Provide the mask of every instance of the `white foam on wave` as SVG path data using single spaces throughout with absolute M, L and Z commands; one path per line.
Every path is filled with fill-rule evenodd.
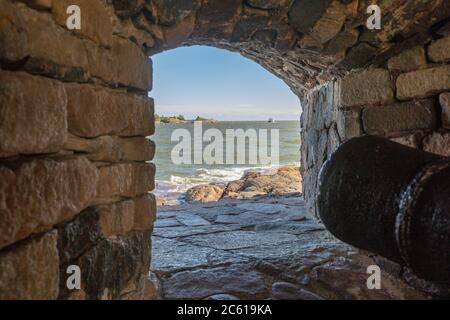
M 163 197 L 169 200 L 184 200 L 185 192 L 192 187 L 202 184 L 225 184 L 231 181 L 238 180 L 242 178 L 247 171 L 255 171 L 265 173 L 272 171 L 275 168 L 280 166 L 275 166 L 259 167 L 237 167 L 214 169 L 201 168 L 196 170 L 196 174 L 194 175 L 184 177 L 175 175 L 171 175 L 169 181 L 156 181 L 155 195 Z M 299 165 L 298 162 L 292 165 Z

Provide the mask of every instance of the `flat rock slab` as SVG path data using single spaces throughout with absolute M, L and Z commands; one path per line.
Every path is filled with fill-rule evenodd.
M 266 244 L 279 245 L 277 244 L 293 242 L 298 239 L 294 235 L 282 233 L 277 233 L 273 232 L 269 233 L 259 233 L 252 231 L 234 231 L 230 232 L 224 232 L 213 234 L 191 237 L 185 240 L 198 246 L 211 247 L 217 249 L 228 250 L 254 247 Z
M 190 236 L 208 234 L 222 232 L 227 231 L 238 230 L 240 226 L 236 225 L 212 225 L 208 226 L 189 227 L 185 226 L 178 227 L 160 228 L 155 228 L 153 234 L 155 236 L 167 238 L 173 238 L 186 237 Z
M 203 299 L 214 295 L 223 294 L 230 294 L 237 297 L 248 298 L 252 297 L 257 298 L 265 293 L 269 289 L 265 282 L 263 275 L 255 271 L 245 269 L 246 266 L 238 265 L 228 267 L 197 270 L 178 273 L 166 280 L 163 284 L 163 294 L 166 299 Z
M 193 214 L 183 213 L 179 213 L 176 217 L 177 220 L 181 223 L 186 226 L 205 226 L 210 225 L 210 222 L 197 215 Z
M 259 203 L 252 202 L 248 203 L 245 203 L 237 205 L 238 208 L 243 210 L 246 211 L 252 211 L 259 212 L 267 214 L 275 214 L 284 210 L 287 208 L 285 205 L 277 204 L 271 204 Z
M 157 237 L 153 237 L 152 246 L 153 248 L 152 253 L 151 270 L 158 274 L 163 274 L 195 268 L 208 266 L 208 255 L 214 251 L 214 249 L 203 247 L 198 247 L 174 240 Z
M 172 227 L 181 226 L 181 223 L 177 220 L 172 218 L 168 218 L 166 219 L 157 219 L 154 224 L 154 227 L 157 228 L 161 228 Z
M 285 232 L 297 235 L 303 234 L 307 232 L 323 231 L 326 230 L 324 226 L 320 224 L 313 222 L 307 222 L 301 223 L 299 222 L 295 223 L 291 221 L 286 221 L 280 220 L 282 221 L 275 221 L 264 223 L 257 224 L 255 228 L 256 232 Z

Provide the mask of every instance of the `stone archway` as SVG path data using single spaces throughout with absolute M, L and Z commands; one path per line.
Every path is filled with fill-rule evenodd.
M 304 110 L 302 118 L 303 141 L 302 172 L 309 211 L 314 217 L 314 197 L 318 170 L 325 159 L 346 139 L 364 134 L 379 134 L 414 147 L 449 155 L 449 102 L 450 80 L 449 27 L 450 5 L 446 0 L 418 1 L 380 1 L 383 28 L 377 32 L 366 29 L 368 0 L 279 0 L 216 0 L 132 0 L 20 1 L 0 0 L 0 158 L 0 298 L 129 298 L 145 296 L 145 291 L 150 289 L 145 274 L 148 269 L 149 249 L 144 239 L 150 235 L 155 214 L 154 198 L 146 192 L 153 190 L 154 166 L 145 162 L 153 159 L 154 145 L 144 137 L 153 134 L 153 101 L 146 95 L 151 89 L 151 61 L 146 57 L 157 52 L 182 45 L 206 44 L 237 51 L 254 60 L 284 80 L 301 99 Z M 83 290 L 70 294 L 65 288 L 66 266 L 77 263 L 83 270 Z M 82 14 L 82 29 L 70 31 L 66 28 L 67 6 L 79 4 Z

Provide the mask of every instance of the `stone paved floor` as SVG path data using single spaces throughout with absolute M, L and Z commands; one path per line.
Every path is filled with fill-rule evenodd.
M 320 224 L 305 217 L 305 205 L 300 195 L 282 197 L 268 197 L 251 200 L 228 200 L 207 204 L 185 204 L 178 206 L 159 207 L 157 219 L 152 240 L 152 260 L 151 271 L 156 278 L 159 286 L 160 298 L 165 299 L 394 299 L 423 298 L 426 297 L 395 277 L 395 267 L 392 273 L 382 273 L 382 290 L 369 290 L 366 285 L 367 277 L 366 270 L 369 265 L 375 264 L 374 260 L 368 256 L 357 253 L 354 249 L 332 237 Z

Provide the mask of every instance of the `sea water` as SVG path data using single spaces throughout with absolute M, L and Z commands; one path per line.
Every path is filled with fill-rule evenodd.
M 172 132 L 177 129 L 186 129 L 193 135 L 194 123 L 170 124 L 165 124 L 161 123 L 156 125 L 155 135 L 149 138 L 153 140 L 156 144 L 156 153 L 154 161 L 156 168 L 156 190 L 153 192 L 158 196 L 164 197 L 170 201 L 174 201 L 183 200 L 184 192 L 192 186 L 211 183 L 222 184 L 235 180 L 240 179 L 247 170 L 253 170 L 264 171 L 271 168 L 257 164 L 223 164 L 219 165 L 195 164 L 174 164 L 171 158 L 172 149 L 177 145 L 178 141 L 171 141 Z M 216 123 L 203 123 L 203 131 L 213 128 L 220 130 L 225 137 L 225 131 L 230 129 L 234 130 L 241 129 L 245 131 L 249 129 L 253 129 L 257 131 L 261 129 L 265 129 L 269 132 L 273 129 L 279 129 L 279 165 L 299 165 L 300 157 L 300 125 L 299 121 L 281 121 L 272 123 L 263 121 L 224 121 Z M 247 143 L 246 148 L 250 148 Z M 205 142 L 205 146 L 209 143 Z

